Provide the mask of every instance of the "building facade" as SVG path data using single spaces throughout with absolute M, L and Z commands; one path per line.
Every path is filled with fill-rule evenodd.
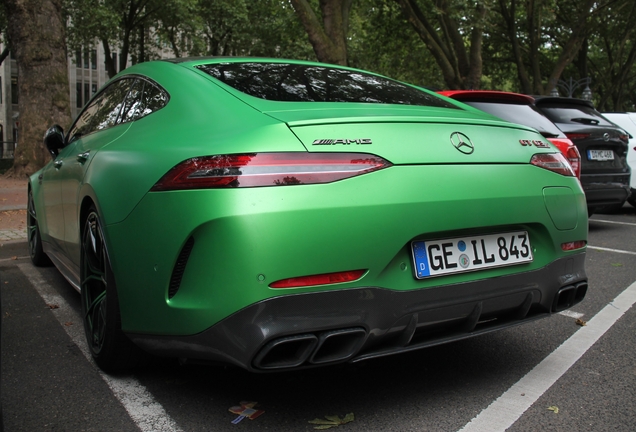
M 84 105 L 109 79 L 105 66 L 104 52 L 100 44 L 95 49 L 85 50 L 79 50 L 74 53 L 69 53 L 68 62 L 69 86 L 71 109 L 71 117 L 75 118 Z M 0 140 L 2 144 L 0 148 L 0 158 L 12 158 L 15 148 L 19 143 L 18 130 L 19 119 L 18 98 L 18 71 L 16 62 L 11 55 L 0 64 Z M 116 59 L 118 53 L 114 52 L 112 57 Z M 0 53 L 5 47 L 0 44 Z M 61 125 L 66 129 L 71 125 Z

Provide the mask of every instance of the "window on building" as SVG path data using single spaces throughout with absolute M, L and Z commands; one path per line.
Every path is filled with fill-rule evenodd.
M 97 91 L 97 84 L 95 83 L 94 82 L 91 86 L 91 98 Z
M 84 83 L 84 99 L 85 103 L 89 103 L 87 102 L 89 101 L 91 96 L 90 91 L 90 84 L 88 83 Z
M 84 51 L 83 66 L 86 69 L 90 68 L 89 67 L 89 51 L 87 50 Z
M 77 108 L 81 108 L 83 106 L 82 99 L 82 84 L 81 82 L 77 82 L 76 85 L 76 106 Z
M 11 80 L 11 103 L 17 105 L 18 103 L 18 94 L 19 96 L 18 87 L 18 78 L 16 77 L 12 77 Z
M 91 69 L 96 70 L 97 68 L 97 52 L 96 50 L 92 50 L 91 53 Z
M 2 77 L 0 77 L 0 104 L 4 103 L 2 101 Z
M 81 68 L 82 64 L 82 58 L 81 51 L 82 50 L 78 49 L 75 54 L 76 58 L 75 60 L 76 64 L 76 67 Z
M 117 53 L 112 53 L 112 57 L 114 70 L 116 73 L 118 68 L 117 57 Z

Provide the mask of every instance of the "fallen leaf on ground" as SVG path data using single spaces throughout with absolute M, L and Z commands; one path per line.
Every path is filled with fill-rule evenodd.
M 47 304 L 47 306 L 51 309 L 55 309 L 59 308 L 59 305 L 53 304 Z
M 65 322 L 65 324 L 63 325 L 68 326 L 72 326 L 73 324 L 73 322 Z
M 624 265 L 621 263 L 612 263 L 610 264 L 614 267 L 620 267 Z
M 577 325 L 582 326 L 586 326 L 587 324 L 587 322 L 581 319 L 577 319 L 576 322 Z
M 351 422 L 354 420 L 354 413 L 350 413 L 341 418 L 336 415 L 325 416 L 325 419 L 321 419 L 317 418 L 312 420 L 308 423 L 320 425 L 313 428 L 315 429 L 322 430 L 327 429 Z
M 11 260 L 16 260 L 19 258 L 17 256 L 13 256 L 12 255 Z
M 556 406 L 551 406 L 546 409 L 553 411 L 556 414 L 560 413 L 559 412 L 559 408 Z

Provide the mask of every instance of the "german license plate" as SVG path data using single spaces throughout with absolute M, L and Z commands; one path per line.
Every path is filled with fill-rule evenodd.
M 588 150 L 588 159 L 591 160 L 601 161 L 614 160 L 614 152 L 611 150 Z
M 475 271 L 489 268 L 521 264 L 533 261 L 532 251 L 529 237 L 527 231 L 517 231 L 508 233 L 461 237 L 448 239 L 425 241 L 413 241 L 411 245 L 415 269 L 415 276 L 419 279 L 456 273 Z

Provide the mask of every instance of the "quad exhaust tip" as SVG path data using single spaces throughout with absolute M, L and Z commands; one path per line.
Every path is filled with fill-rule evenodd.
M 556 295 L 553 303 L 552 312 L 559 312 L 568 309 L 583 300 L 586 294 L 588 286 L 587 282 L 582 282 L 575 285 L 566 286 L 561 288 Z
M 298 335 L 280 338 L 271 341 L 265 345 L 254 359 L 253 365 L 258 369 L 271 370 L 293 368 L 307 362 L 311 364 L 323 364 L 344 361 L 354 356 L 364 343 L 366 332 L 363 328 L 352 328 L 348 329 L 341 329 L 324 332 L 317 335 L 311 334 Z

